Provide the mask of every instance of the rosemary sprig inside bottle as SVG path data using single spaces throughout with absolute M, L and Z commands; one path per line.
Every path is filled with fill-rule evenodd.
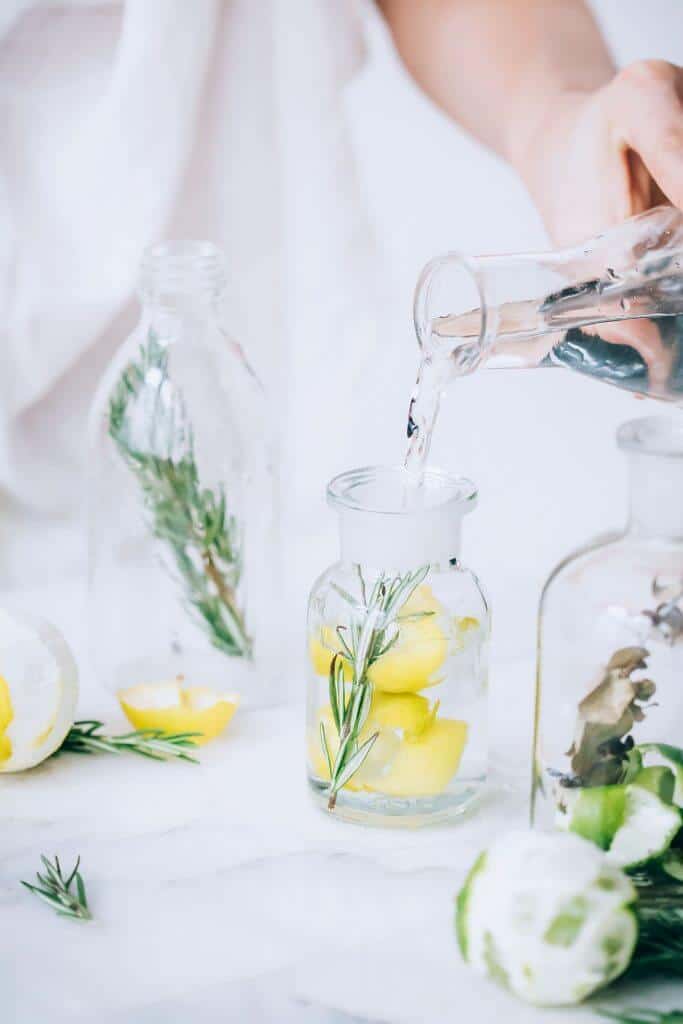
M 241 532 L 237 518 L 228 511 L 226 494 L 222 486 L 213 490 L 202 486 L 194 454 L 194 439 L 183 397 L 168 375 L 168 349 L 150 332 L 137 360 L 129 363 L 119 378 L 109 404 L 109 433 L 123 459 L 138 481 L 152 533 L 166 546 L 188 603 L 194 610 L 215 647 L 231 656 L 251 658 L 252 644 L 236 594 L 242 571 Z
M 56 754 L 67 752 L 81 754 L 114 753 L 133 753 L 157 760 L 175 759 L 198 763 L 189 751 L 196 747 L 196 739 L 200 734 L 192 732 L 169 734 L 157 729 L 136 730 L 122 735 L 111 736 L 102 733 L 103 723 L 93 720 L 82 720 L 74 723 Z
M 338 793 L 350 780 L 366 759 L 378 736 L 377 731 L 361 744 L 359 738 L 370 712 L 373 688 L 368 676 L 369 668 L 398 641 L 401 609 L 430 571 L 428 564 L 413 572 L 390 577 L 384 574 L 377 579 L 369 595 L 360 568 L 358 572 L 361 594 L 360 601 L 344 590 L 333 584 L 338 594 L 352 608 L 349 627 L 339 626 L 337 632 L 341 648 L 332 658 L 329 674 L 329 696 L 333 719 L 338 738 L 338 745 L 333 758 L 324 725 L 320 722 L 320 738 L 330 777 L 328 792 L 328 810 L 334 811 Z M 347 688 L 344 677 L 344 664 L 351 665 L 352 681 Z
M 22 880 L 21 884 L 30 892 L 49 905 L 61 916 L 82 920 L 91 920 L 92 916 L 88 904 L 84 882 L 79 870 L 80 866 L 80 856 L 69 875 L 65 878 L 58 856 L 52 862 L 44 855 L 40 855 L 45 873 L 35 872 L 39 885 L 32 884 Z

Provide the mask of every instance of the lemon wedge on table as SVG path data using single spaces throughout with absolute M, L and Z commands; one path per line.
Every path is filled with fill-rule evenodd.
M 47 758 L 60 746 L 73 723 L 78 694 L 78 675 L 74 658 L 60 633 L 46 622 L 0 609 L 0 772 L 13 772 L 31 768 Z
M 118 691 L 118 697 L 124 713 L 135 729 L 152 729 L 171 734 L 192 732 L 198 734 L 195 743 L 203 744 L 219 735 L 228 725 L 239 705 L 239 696 L 235 694 L 223 694 L 204 686 L 183 686 L 183 677 L 178 677 L 174 680 L 140 684 Z

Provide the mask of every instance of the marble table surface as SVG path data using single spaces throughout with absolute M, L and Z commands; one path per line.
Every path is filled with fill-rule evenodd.
M 595 1010 L 542 1011 L 520 1003 L 461 964 L 453 933 L 453 896 L 478 851 L 503 829 L 525 825 L 532 671 L 527 663 L 494 666 L 491 682 L 494 784 L 479 811 L 454 826 L 411 832 L 363 828 L 333 821 L 310 803 L 303 775 L 303 706 L 237 714 L 225 736 L 201 750 L 201 764 L 156 763 L 133 757 L 55 758 L 29 773 L 0 777 L 0 1018 L 3 1024 L 189 1024 L 248 1022 L 431 1024 L 449 1020 L 526 1022 L 598 1020 Z M 88 924 L 61 919 L 19 887 L 18 879 L 31 877 L 41 853 L 59 854 L 67 865 L 80 853 L 95 920 Z M 683 988 L 663 985 L 635 991 L 623 985 L 610 993 L 610 1003 L 669 1007 L 683 1004 Z M 105 717 L 112 729 L 125 726 L 109 697 L 84 685 L 79 715 Z M 79 629 L 75 607 L 46 592 L 31 602 L 63 625 L 68 636 Z

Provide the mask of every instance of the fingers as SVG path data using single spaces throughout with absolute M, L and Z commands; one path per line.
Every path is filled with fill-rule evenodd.
M 610 124 L 617 144 L 633 151 L 647 168 L 658 187 L 671 203 L 683 209 L 683 69 L 661 61 L 641 61 L 621 71 L 606 90 Z

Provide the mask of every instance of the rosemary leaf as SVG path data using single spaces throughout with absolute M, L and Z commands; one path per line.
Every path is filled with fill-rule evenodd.
M 133 753 L 156 760 L 178 759 L 194 763 L 199 763 L 189 752 L 197 747 L 196 739 L 202 734 L 190 732 L 174 734 L 167 734 L 160 730 L 151 729 L 137 730 L 121 735 L 114 736 L 102 734 L 103 723 L 95 720 L 85 720 L 75 722 L 55 756 L 66 752 L 89 755 L 99 753 Z
M 76 859 L 76 864 L 67 878 L 64 877 L 58 857 L 52 862 L 44 855 L 40 856 L 46 874 L 36 873 L 39 886 L 22 880 L 21 885 L 48 905 L 60 915 L 81 920 L 92 920 L 92 915 L 88 906 L 84 881 L 79 871 L 80 857 Z M 75 884 L 76 892 L 71 888 Z
M 340 587 L 335 588 L 351 608 L 351 620 L 348 627 L 338 626 L 336 632 L 343 650 L 335 653 L 330 667 L 329 692 L 334 722 L 338 735 L 338 745 L 330 771 L 330 781 L 328 789 L 328 810 L 334 810 L 338 793 L 350 780 L 366 759 L 378 736 L 378 732 L 361 742 L 361 733 L 368 719 L 372 700 L 373 688 L 368 676 L 369 668 L 398 641 L 400 630 L 397 620 L 401 609 L 430 571 L 428 564 L 415 571 L 390 578 L 383 574 L 376 579 L 368 600 L 366 587 L 360 567 L 358 572 L 362 603 Z M 347 699 L 344 674 L 344 657 L 353 670 Z M 321 733 L 321 745 L 328 763 L 332 762 L 328 740 L 323 729 Z

